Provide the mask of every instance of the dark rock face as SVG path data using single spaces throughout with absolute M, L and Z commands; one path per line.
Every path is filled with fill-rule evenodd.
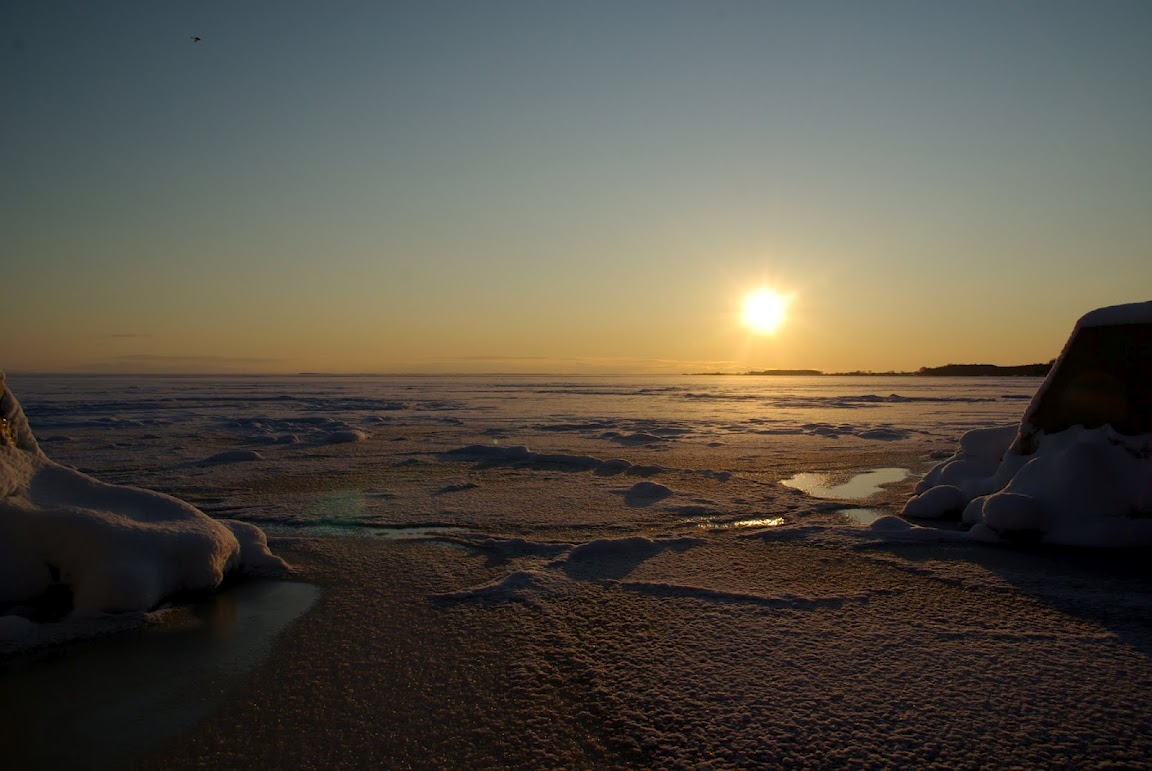
M 1108 424 L 1118 433 L 1129 436 L 1152 434 L 1152 322 L 1083 327 L 1076 331 L 1063 358 L 1049 377 L 1045 390 L 1039 401 L 1025 418 L 1023 425 L 1051 434 L 1079 425 L 1089 429 Z M 1031 437 L 1022 432 L 1018 449 L 1026 454 L 1033 451 Z

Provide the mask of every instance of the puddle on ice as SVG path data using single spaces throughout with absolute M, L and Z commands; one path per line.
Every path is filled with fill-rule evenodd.
M 836 513 L 859 525 L 870 525 L 878 519 L 885 515 L 881 512 L 872 509 L 862 508 L 839 509 Z
M 273 530 L 278 535 L 293 535 L 305 531 L 310 534 L 346 537 L 355 536 L 376 538 L 386 540 L 420 540 L 435 539 L 438 535 L 469 531 L 466 527 L 442 525 L 385 525 L 357 522 L 329 523 L 289 527 Z
M 889 467 L 875 469 L 860 473 L 839 484 L 832 484 L 836 478 L 834 474 L 809 472 L 799 473 L 780 482 L 784 486 L 800 490 L 815 497 L 843 500 L 858 500 L 867 498 L 880 492 L 882 486 L 906 479 L 910 473 L 909 469 Z
M 5 727 L 4 758 L 15 768 L 122 768 L 153 747 L 187 729 L 210 713 L 221 701 L 232 678 L 256 665 L 270 652 L 275 636 L 291 621 L 306 612 L 321 594 L 312 584 L 272 581 L 243 583 L 186 608 L 188 624 L 153 626 L 11 660 L 0 666 L 4 684 L 0 701 L 0 724 Z
M 845 482 L 834 484 L 837 475 L 826 473 L 803 472 L 781 481 L 782 485 L 802 491 L 815 497 L 839 500 L 862 500 L 881 492 L 883 485 L 902 481 L 910 475 L 910 470 L 905 468 L 885 467 L 871 470 L 854 475 Z M 853 523 L 868 526 L 884 515 L 882 512 L 866 508 L 846 508 L 836 512 Z

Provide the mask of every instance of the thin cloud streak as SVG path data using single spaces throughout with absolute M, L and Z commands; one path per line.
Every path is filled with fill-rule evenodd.
M 269 357 L 238 357 L 203 355 L 168 355 L 143 353 L 119 355 L 102 361 L 90 362 L 70 368 L 71 372 L 123 374 L 200 374 L 223 373 L 249 373 L 269 370 L 278 364 L 282 364 L 287 360 Z
M 729 360 L 684 360 L 638 357 L 565 357 L 476 355 L 466 356 L 425 357 L 391 365 L 386 368 L 388 372 L 427 372 L 437 374 L 471 374 L 494 373 L 521 374 L 610 374 L 633 375 L 680 374 L 697 372 L 740 371 L 739 363 Z

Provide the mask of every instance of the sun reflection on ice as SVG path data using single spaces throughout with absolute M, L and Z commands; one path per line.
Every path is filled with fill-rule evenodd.
M 815 497 L 844 500 L 858 500 L 870 497 L 881 492 L 884 485 L 902 481 L 911 474 L 908 468 L 887 467 L 874 469 L 856 474 L 847 480 L 837 484 L 837 475 L 831 473 L 801 472 L 779 482 L 784 486 L 800 490 Z
M 723 529 L 753 527 L 778 527 L 783 525 L 787 522 L 784 517 L 774 517 L 770 518 L 758 518 L 744 519 L 726 522 L 718 522 L 712 519 L 706 521 L 698 522 L 697 525 L 700 529 Z

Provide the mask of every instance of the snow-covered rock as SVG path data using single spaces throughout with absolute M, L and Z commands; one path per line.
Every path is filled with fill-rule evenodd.
M 1053 543 L 1100 546 L 1152 545 L 1152 301 L 1095 310 L 1079 320 L 1061 354 L 1025 412 L 1017 430 L 1001 427 L 965 433 L 955 454 L 931 469 L 916 487 L 916 495 L 904 506 L 904 516 L 934 517 L 961 510 L 975 537 L 987 540 L 996 537 L 1025 537 Z
M 57 581 L 72 589 L 74 612 L 81 615 L 152 609 L 173 592 L 216 588 L 230 571 L 268 573 L 286 570 L 286 564 L 269 552 L 264 534 L 250 524 L 212 519 L 188 503 L 158 492 L 109 484 L 51 461 L 38 446 L 18 401 L 5 386 L 0 377 L 0 603 L 15 603 L 33 599 Z

